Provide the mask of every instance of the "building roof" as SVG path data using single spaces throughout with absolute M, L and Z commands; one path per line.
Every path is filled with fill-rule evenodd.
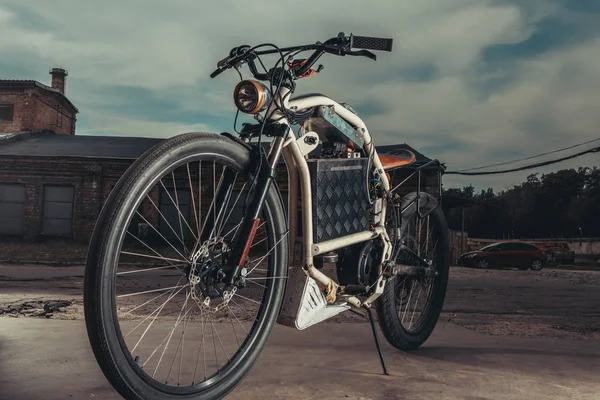
M 136 159 L 153 146 L 164 139 L 137 137 L 97 136 L 55 134 L 51 132 L 42 132 L 40 133 L 25 133 L 5 139 L 0 139 L 0 156 L 58 157 L 66 158 L 71 157 L 121 159 Z
M 54 96 L 64 101 L 71 107 L 74 109 L 75 113 L 78 113 L 79 111 L 69 99 L 62 93 L 58 90 L 34 80 L 0 80 L 0 90 L 6 89 L 25 88 L 36 88 L 46 93 Z
M 159 138 L 112 136 L 64 135 L 49 132 L 42 132 L 38 133 L 24 133 L 3 138 L 0 135 L 0 156 L 60 157 L 66 158 L 71 157 L 118 159 L 136 159 L 149 149 L 165 139 Z M 409 150 L 414 152 L 417 160 L 409 167 L 418 167 L 428 163 L 432 160 L 405 144 L 376 146 L 378 154 L 387 154 L 391 155 L 400 150 Z M 436 169 L 440 168 L 439 164 L 434 164 L 427 168 Z M 268 149 L 269 143 L 263 143 Z

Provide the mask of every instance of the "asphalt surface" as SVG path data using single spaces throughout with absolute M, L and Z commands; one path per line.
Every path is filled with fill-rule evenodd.
M 584 341 L 488 336 L 441 321 L 430 340 L 418 351 L 407 353 L 395 351 L 383 340 L 383 349 L 391 376 L 383 376 L 368 323 L 339 324 L 323 323 L 302 332 L 278 325 L 254 369 L 227 399 L 320 399 L 449 399 L 474 400 L 503 399 L 600 399 L 600 341 L 590 340 Z M 88 342 L 83 321 L 48 320 L 33 318 L 0 318 L 0 398 L 14 400 L 47 399 L 117 399 L 121 398 L 105 380 L 94 359 Z

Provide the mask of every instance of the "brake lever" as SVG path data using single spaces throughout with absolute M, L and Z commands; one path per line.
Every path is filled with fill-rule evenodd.
M 376 61 L 376 57 L 377 58 L 375 54 L 367 50 L 358 50 L 354 51 L 349 50 L 345 51 L 345 55 L 346 54 L 354 56 L 363 56 L 371 59 Z

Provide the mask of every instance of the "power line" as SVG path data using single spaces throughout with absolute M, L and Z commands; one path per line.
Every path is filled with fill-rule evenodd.
M 560 162 L 578 157 L 590 153 L 600 152 L 600 146 L 593 148 L 587 150 L 557 159 L 537 163 L 517 168 L 510 169 L 498 171 L 486 172 L 472 172 L 450 171 L 444 173 L 444 174 L 459 175 L 466 175 L 470 176 L 479 175 L 486 175 L 501 174 L 520 171 L 544 166 L 554 164 Z
M 560 152 L 581 146 L 598 141 L 600 141 L 600 137 L 595 139 L 578 144 L 556 150 L 527 157 L 504 162 L 477 167 L 464 169 L 455 172 L 463 172 L 483 169 L 491 167 L 511 164 L 517 162 L 524 161 L 543 156 Z

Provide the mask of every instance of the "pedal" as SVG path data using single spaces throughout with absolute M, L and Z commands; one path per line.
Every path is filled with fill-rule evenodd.
M 349 310 L 351 306 L 347 303 L 328 305 L 324 295 L 319 289 L 317 283 L 303 272 L 301 268 L 296 266 L 289 271 L 288 283 L 283 305 L 277 320 L 278 324 L 302 330 L 333 317 L 345 311 Z

